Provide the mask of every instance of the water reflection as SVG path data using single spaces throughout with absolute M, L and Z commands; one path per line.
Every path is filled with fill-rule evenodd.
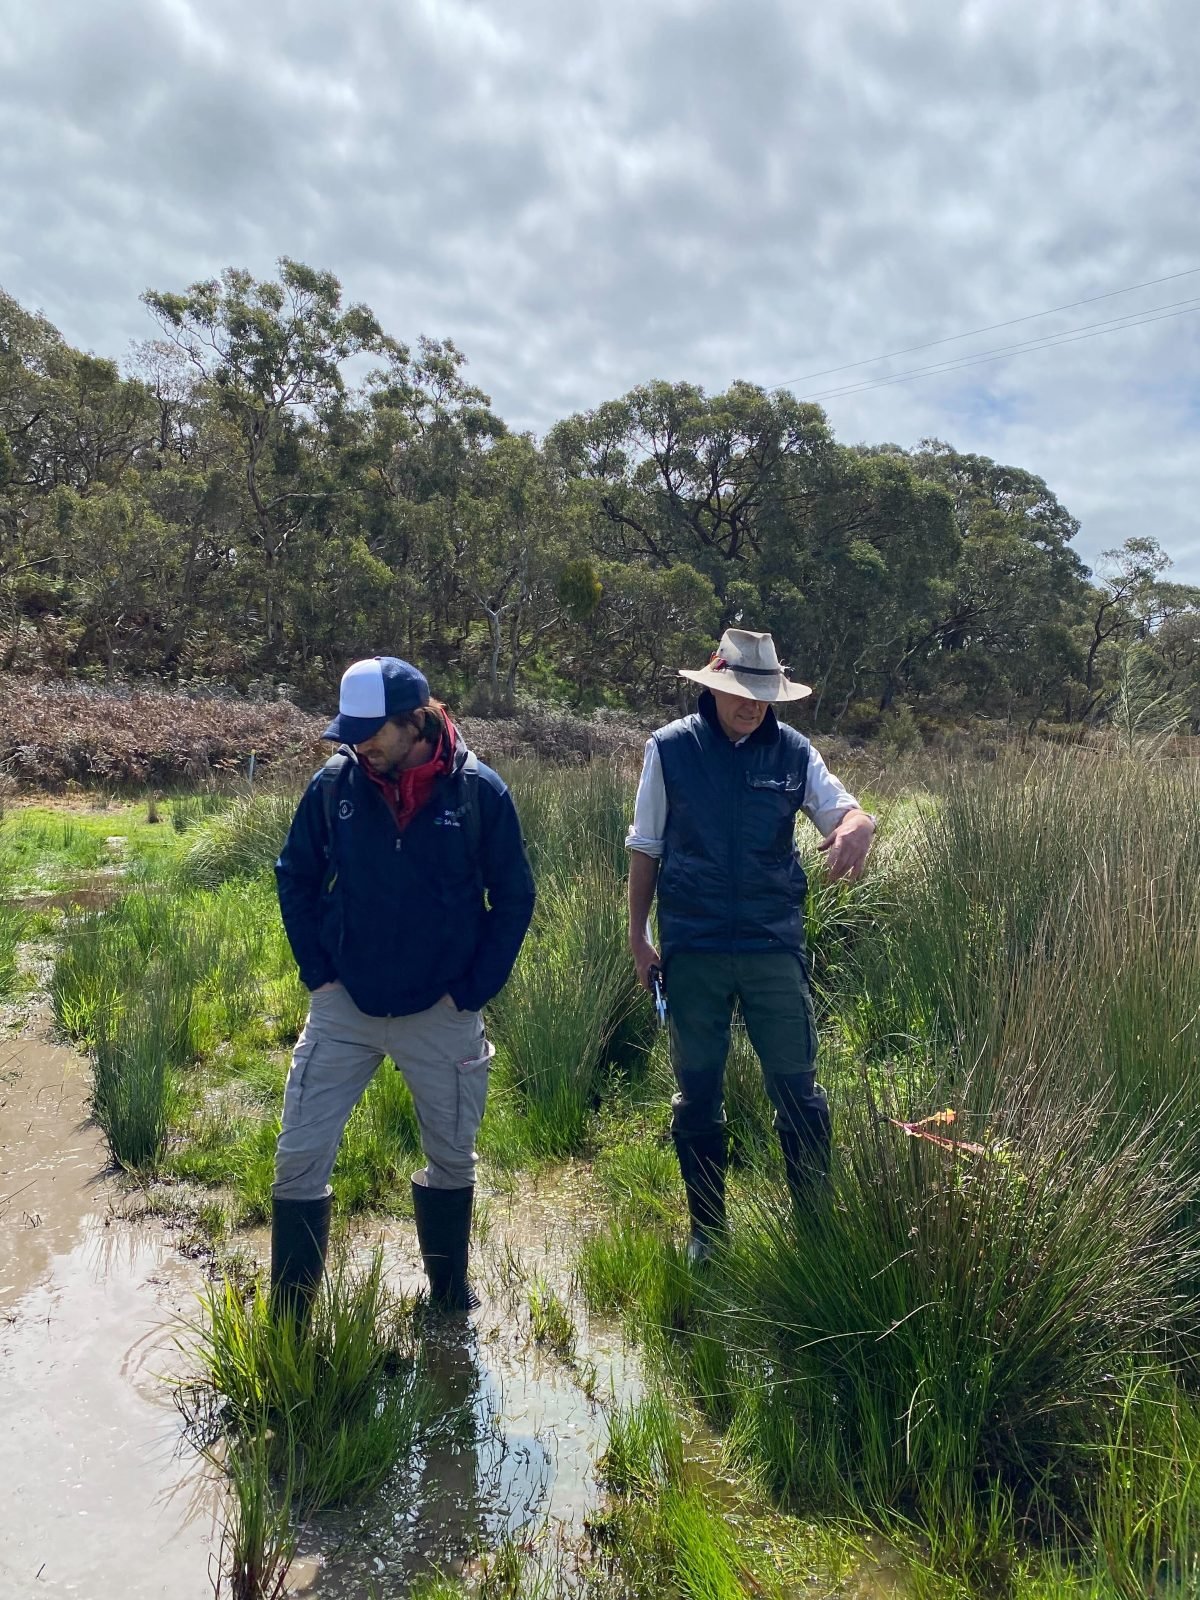
M 402 1463 L 365 1508 L 315 1517 L 301 1542 L 300 1557 L 319 1560 L 319 1569 L 298 1592 L 333 1600 L 361 1596 L 365 1576 L 388 1580 L 385 1593 L 406 1589 L 416 1575 L 431 1568 L 458 1571 L 477 1552 L 544 1519 L 555 1466 L 545 1443 L 533 1434 L 513 1433 L 504 1426 L 497 1384 L 481 1354 L 476 1332 L 465 1320 L 431 1325 L 423 1341 L 419 1370 L 433 1388 L 440 1419 L 421 1447 Z

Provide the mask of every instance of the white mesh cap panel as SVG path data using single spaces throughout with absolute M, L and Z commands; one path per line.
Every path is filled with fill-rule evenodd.
M 386 704 L 384 678 L 380 661 L 375 659 L 357 661 L 347 668 L 341 679 L 339 702 L 339 710 L 342 715 L 359 718 L 378 718 L 386 716 Z

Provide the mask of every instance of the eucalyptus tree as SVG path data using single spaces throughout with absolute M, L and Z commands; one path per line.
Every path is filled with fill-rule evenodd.
M 961 453 L 939 440 L 926 440 L 910 458 L 914 472 L 947 492 L 962 542 L 959 562 L 935 628 L 939 650 L 930 662 L 930 682 L 935 691 L 951 682 L 966 686 L 968 707 L 993 714 L 1046 705 L 1049 678 L 1060 693 L 1080 666 L 1071 639 L 1086 602 L 1086 569 L 1071 544 L 1080 526 L 1041 478 L 1023 469 L 1000 464 L 984 456 Z
M 778 472 L 783 463 L 808 462 L 816 474 L 836 449 L 820 408 L 746 383 L 735 383 L 725 393 L 709 397 L 696 385 L 655 382 L 555 426 L 547 445 L 567 471 L 590 485 L 597 518 L 593 531 L 603 555 L 665 567 L 684 560 L 709 576 L 719 591 L 760 552 L 765 518 L 783 495 L 802 503 L 811 489 L 804 475 L 792 473 L 785 485 Z
M 9 667 L 18 660 L 23 632 L 32 625 L 54 661 L 65 667 L 88 664 L 90 628 L 76 613 L 89 604 L 82 599 L 81 574 L 89 565 L 77 532 L 82 525 L 110 520 L 114 528 L 123 527 L 139 501 L 137 467 L 154 433 L 152 409 L 145 386 L 122 377 L 116 363 L 71 348 L 44 317 L 26 311 L 0 290 L 0 435 L 6 441 L 0 459 L 0 584 L 7 613 L 2 662 Z M 102 658 L 112 668 L 116 633 L 126 624 L 126 608 L 120 604 Z M 86 505 L 82 521 L 73 512 Z
M 291 545 L 318 502 L 328 496 L 330 426 L 344 403 L 348 388 L 342 367 L 353 355 L 387 350 L 389 344 L 372 312 L 362 304 L 343 308 L 340 284 L 331 272 L 318 271 L 286 257 L 279 260 L 279 281 L 257 281 L 246 271 L 227 269 L 219 279 L 195 283 L 184 293 L 147 291 L 142 299 L 159 322 L 165 339 L 182 353 L 202 381 L 204 397 L 229 423 L 244 502 L 240 533 L 245 555 L 257 559 L 261 580 L 261 644 L 267 661 L 279 653 L 284 623 L 280 602 Z
M 460 502 L 483 492 L 479 487 L 490 447 L 507 434 L 503 421 L 491 410 L 489 397 L 465 376 L 466 358 L 452 342 L 420 338 L 415 351 L 389 341 L 385 363 L 368 375 L 363 397 L 361 453 L 347 455 L 344 469 L 361 485 L 360 518 L 366 546 L 394 575 L 396 603 L 395 624 L 407 653 L 445 664 L 463 654 L 476 608 L 466 581 Z
M 480 461 L 473 485 L 458 496 L 453 513 L 453 568 L 486 630 L 485 661 L 488 707 L 495 712 L 513 705 L 521 668 L 570 616 L 558 589 L 565 566 L 579 553 L 574 519 L 561 476 L 554 471 L 530 435 L 510 435 L 497 441 Z
M 706 579 L 719 603 L 717 621 L 767 629 L 818 684 L 817 709 L 829 693 L 843 706 L 866 683 L 886 703 L 903 681 L 905 661 L 931 639 L 934 586 L 953 568 L 959 545 L 945 496 L 918 482 L 906 463 L 886 455 L 878 459 L 836 445 L 820 408 L 740 382 L 711 399 L 694 386 L 658 383 L 560 424 L 550 433 L 549 447 L 590 493 L 593 543 L 599 554 L 653 571 L 682 564 Z

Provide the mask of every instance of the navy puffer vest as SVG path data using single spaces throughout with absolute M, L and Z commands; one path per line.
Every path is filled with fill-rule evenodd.
M 655 734 L 667 796 L 668 814 L 657 888 L 659 933 L 664 961 L 680 951 L 737 952 L 786 949 L 799 954 L 804 950 L 804 905 L 807 881 L 794 847 L 795 817 L 805 795 L 809 742 L 804 736 L 778 721 L 769 709 L 759 729 L 739 746 L 722 732 L 710 693 L 701 694 L 698 713 L 672 723 Z

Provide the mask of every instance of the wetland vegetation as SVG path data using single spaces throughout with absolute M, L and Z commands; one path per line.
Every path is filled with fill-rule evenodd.
M 644 1366 L 644 1389 L 606 1397 L 605 1497 L 569 1552 L 520 1528 L 500 1530 L 465 1572 L 426 1570 L 416 1587 L 434 1593 L 724 1596 L 828 1592 L 869 1559 L 904 1593 L 1044 1600 L 1186 1600 L 1200 1592 L 1200 1103 L 1195 1069 L 1200 997 L 1200 773 L 1186 760 L 1043 750 L 965 766 L 854 774 L 883 820 L 869 875 L 859 886 L 828 886 L 814 866 L 808 926 L 837 1154 L 830 1205 L 816 1215 L 791 1210 L 752 1053 L 736 1027 L 727 1093 L 734 1148 L 731 1239 L 702 1272 L 685 1265 L 680 1184 L 667 1134 L 670 1067 L 625 949 L 623 840 L 633 785 L 619 765 L 508 766 L 540 888 L 536 921 L 511 983 L 487 1018 L 498 1051 L 480 1145 L 485 1183 L 522 1193 L 566 1167 L 588 1194 L 573 1240 L 574 1296 L 509 1259 L 513 1307 L 540 1358 L 566 1364 L 589 1387 L 575 1316 L 617 1318 Z M 465 1427 L 463 1408 L 430 1368 L 418 1307 L 361 1248 L 363 1218 L 404 1217 L 418 1135 L 401 1075 L 383 1068 L 351 1121 L 333 1178 L 345 1264 L 329 1277 L 307 1346 L 274 1328 L 239 1237 L 268 1215 L 272 1155 L 287 1055 L 307 1008 L 279 922 L 270 871 L 295 798 L 286 792 L 164 801 L 91 813 L 11 810 L 0 828 L 0 984 L 20 992 L 22 945 L 51 949 L 54 1018 L 94 1062 L 93 1110 L 118 1161 L 212 1253 L 216 1277 L 191 1339 L 193 1376 L 182 1396 L 197 1443 L 225 1463 L 234 1493 L 224 1582 L 230 1595 L 278 1593 L 302 1521 L 329 1503 L 365 1502 L 401 1458 L 436 1451 L 438 1430 Z

